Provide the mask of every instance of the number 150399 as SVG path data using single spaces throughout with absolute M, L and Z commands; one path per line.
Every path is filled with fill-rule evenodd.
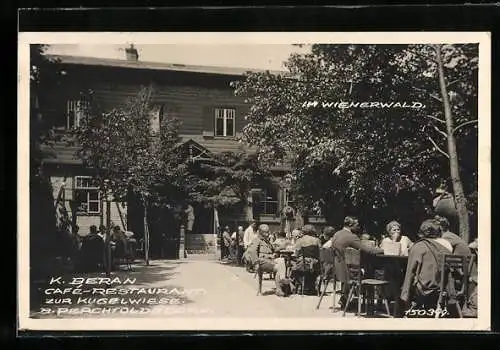
M 447 309 L 437 309 L 439 310 L 431 309 L 416 309 L 412 308 L 412 309 L 407 310 L 404 312 L 404 316 L 407 317 L 436 317 L 436 316 L 440 318 L 446 317 L 449 313 Z

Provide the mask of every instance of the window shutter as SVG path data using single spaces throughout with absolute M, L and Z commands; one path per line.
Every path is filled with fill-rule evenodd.
M 247 111 L 246 112 L 246 108 L 238 107 L 236 107 L 235 110 L 235 132 L 238 133 L 242 132 L 244 126 L 246 121 L 245 120 L 244 118 Z
M 204 106 L 206 107 L 203 107 L 202 115 L 203 121 L 203 136 L 207 136 L 212 137 L 214 136 L 215 112 L 213 107 L 208 106 Z

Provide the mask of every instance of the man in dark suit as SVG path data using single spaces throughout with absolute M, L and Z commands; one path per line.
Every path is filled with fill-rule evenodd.
M 342 296 L 340 299 L 341 306 L 343 307 L 346 301 L 349 287 L 347 281 L 348 281 L 348 277 L 344 268 L 343 259 L 346 248 L 353 248 L 369 254 L 383 254 L 383 249 L 363 244 L 360 239 L 359 235 L 361 234 L 361 227 L 358 219 L 347 215 L 344 220 L 343 228 L 334 234 L 331 240 L 332 242 L 331 247 L 336 250 L 335 259 L 335 271 L 337 280 L 342 282 Z

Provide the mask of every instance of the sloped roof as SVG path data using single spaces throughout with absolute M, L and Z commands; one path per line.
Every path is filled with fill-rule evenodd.
M 215 139 L 205 138 L 201 135 L 180 135 L 181 139 L 179 146 L 192 142 L 207 150 L 209 153 L 216 154 L 224 152 L 241 152 L 239 151 L 255 152 L 255 149 L 249 148 L 240 143 L 236 140 L 224 139 Z M 45 155 L 43 163 L 50 164 L 81 165 L 83 164 L 76 154 L 78 150 L 78 146 L 69 146 L 66 144 L 61 142 L 57 142 L 52 145 L 47 145 L 45 144 L 41 146 L 42 151 Z
M 68 64 L 95 66 L 101 66 L 125 68 L 170 71 L 185 72 L 204 73 L 224 75 L 241 76 L 245 75 L 248 72 L 264 72 L 267 70 L 262 70 L 250 68 L 225 67 L 211 66 L 192 65 L 168 63 L 134 61 L 119 59 L 100 58 L 79 56 L 59 55 L 46 55 L 51 58 L 56 59 L 61 63 Z M 273 74 L 287 75 L 289 72 L 273 70 L 274 71 L 268 71 Z
M 48 164 L 78 165 L 82 165 L 83 164 L 82 160 L 78 158 L 76 154 L 79 148 L 76 146 L 69 146 L 64 143 L 56 143 L 52 145 L 47 145 L 45 144 L 41 145 L 41 149 L 44 155 L 43 163 Z
M 243 151 L 250 152 L 250 153 L 255 152 L 255 149 L 247 146 L 234 139 L 221 138 L 205 137 L 202 135 L 181 135 L 181 142 L 183 143 L 191 140 L 195 142 L 205 148 L 212 153 L 216 154 L 224 152 L 235 152 L 235 153 Z
M 253 147 L 249 147 L 236 140 L 211 138 L 206 138 L 201 135 L 181 135 L 181 140 L 179 146 L 185 145 L 192 143 L 208 151 L 208 155 L 215 154 L 219 154 L 223 152 L 232 152 L 236 153 L 240 152 L 255 153 L 257 148 Z M 69 146 L 63 142 L 50 145 L 45 144 L 40 147 L 45 156 L 43 160 L 44 164 L 77 165 L 83 165 L 83 162 L 77 156 L 78 146 Z M 286 163 L 285 164 L 273 167 L 272 170 L 277 171 L 290 171 L 290 165 Z

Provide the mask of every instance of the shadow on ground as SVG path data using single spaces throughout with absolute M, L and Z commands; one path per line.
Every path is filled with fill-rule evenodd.
M 180 264 L 185 263 L 180 261 L 165 261 L 157 262 L 153 261 L 147 266 L 143 263 L 133 264 L 131 271 L 122 267 L 107 277 L 104 272 L 76 273 L 63 273 L 54 276 L 44 281 L 33 282 L 31 289 L 30 318 L 62 318 L 101 317 L 105 316 L 118 317 L 140 317 L 149 316 L 153 313 L 161 314 L 185 307 L 193 302 L 192 297 L 205 291 L 199 290 L 188 290 L 169 282 L 178 274 L 177 270 Z

